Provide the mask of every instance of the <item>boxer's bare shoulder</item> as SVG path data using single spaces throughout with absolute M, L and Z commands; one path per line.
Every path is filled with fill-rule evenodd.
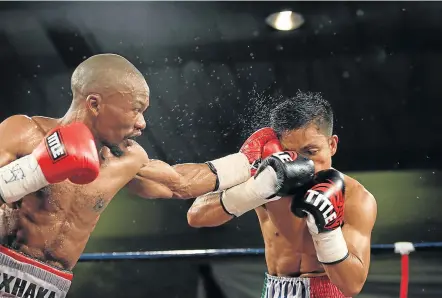
M 374 196 L 357 180 L 349 176 L 344 174 L 344 179 L 346 187 L 345 191 L 346 209 L 348 204 L 356 204 L 364 208 L 365 205 L 368 205 L 365 207 L 370 208 L 377 204 L 376 203 Z
M 52 118 L 41 116 L 34 116 L 29 118 L 33 123 L 35 125 L 36 129 L 40 131 L 42 136 L 59 124 L 59 120 Z
M 130 155 L 132 157 L 137 159 L 139 164 L 140 163 L 145 163 L 150 162 L 150 161 L 146 152 L 144 148 L 134 140 L 130 139 L 129 139 L 124 142 L 124 145 L 126 149 L 126 150 Z
M 39 128 L 38 124 L 30 117 L 23 115 L 14 115 L 4 120 L 0 125 L 0 138 L 2 141 L 0 145 L 0 164 L 4 165 L 22 156 L 29 154 L 41 140 L 43 133 Z
M 149 163 L 150 161 L 146 152 L 136 141 L 129 139 L 118 145 L 119 149 L 124 153 L 120 156 L 115 156 L 112 152 L 108 147 L 102 147 L 99 153 L 102 160 L 102 171 L 107 171 L 112 172 L 112 176 L 118 171 L 120 177 L 124 176 L 127 182 L 134 178 L 141 168 L 145 163 Z

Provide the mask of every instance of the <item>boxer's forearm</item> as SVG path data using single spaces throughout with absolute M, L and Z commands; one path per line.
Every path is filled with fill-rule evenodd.
M 173 193 L 173 198 L 193 198 L 211 192 L 215 190 L 217 185 L 217 177 L 209 167 L 207 164 L 180 164 L 178 165 L 174 165 L 173 168 L 179 175 L 179 179 L 176 183 L 171 183 L 170 187 Z
M 194 198 L 213 191 L 222 190 L 235 186 L 244 182 L 250 177 L 250 167 L 247 159 L 244 155 L 237 153 L 212 161 L 205 163 L 196 163 L 180 164 L 172 166 L 164 162 L 157 160 L 150 160 L 142 165 L 139 171 L 132 181 L 128 185 L 129 189 L 136 194 L 145 198 L 172 198 L 185 199 Z
M 183 199 L 194 198 L 200 195 L 213 191 L 215 188 L 217 177 L 206 164 L 183 164 L 172 166 L 158 160 L 153 160 L 144 165 L 134 179 L 128 183 L 128 187 L 131 192 L 143 198 L 178 198 Z
M 234 153 L 218 159 L 209 161 L 202 164 L 181 164 L 173 166 L 173 168 L 180 177 L 180 183 L 173 188 L 171 188 L 175 198 L 193 198 L 213 191 L 224 190 L 238 185 L 248 180 L 251 174 L 250 169 L 250 165 L 247 156 L 241 153 Z
M 223 207 L 220 202 L 220 193 L 218 192 L 216 193 L 211 193 L 201 196 L 196 199 L 191 207 L 188 211 L 187 216 L 188 222 L 190 226 L 198 228 L 201 227 L 212 227 L 222 225 L 234 217 L 226 213 Z
M 346 297 L 353 297 L 357 295 L 361 290 L 364 284 L 367 277 L 366 272 L 364 265 L 360 259 L 351 253 L 350 253 L 348 257 L 343 261 L 337 264 L 329 265 L 323 265 L 326 271 L 330 280 L 337 286 Z

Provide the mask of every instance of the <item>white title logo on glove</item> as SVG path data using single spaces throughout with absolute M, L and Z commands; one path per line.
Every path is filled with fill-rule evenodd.
M 286 152 L 277 152 L 279 153 L 275 153 L 271 156 L 273 156 L 277 158 L 283 162 L 289 162 L 293 161 L 293 160 L 290 154 Z
M 318 208 L 320 212 L 321 211 L 323 216 L 325 220 L 326 225 L 332 221 L 332 220 L 336 219 L 337 215 L 334 209 L 334 207 L 328 198 L 328 197 L 314 190 L 308 190 L 308 195 L 306 199 L 305 198 L 306 203 L 312 204 L 313 206 L 317 207 L 321 204 L 322 205 Z
M 55 132 L 48 136 L 46 140 L 49 151 L 53 161 L 57 161 L 67 155 L 66 154 L 63 144 L 61 142 L 60 137 L 57 131 L 55 131 Z

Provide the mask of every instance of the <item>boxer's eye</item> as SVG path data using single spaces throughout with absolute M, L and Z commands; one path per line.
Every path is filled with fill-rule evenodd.
M 310 155 L 316 155 L 314 154 L 318 153 L 319 150 L 315 149 L 311 149 L 307 151 L 307 154 Z

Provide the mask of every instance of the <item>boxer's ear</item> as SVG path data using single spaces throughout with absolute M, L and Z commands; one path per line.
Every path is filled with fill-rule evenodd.
M 330 138 L 330 146 L 331 156 L 334 156 L 337 150 L 338 143 L 339 139 L 337 135 L 332 135 Z
M 86 101 L 86 105 L 90 112 L 95 116 L 96 116 L 99 114 L 101 102 L 102 100 L 100 95 L 98 94 L 91 94 L 87 96 Z

